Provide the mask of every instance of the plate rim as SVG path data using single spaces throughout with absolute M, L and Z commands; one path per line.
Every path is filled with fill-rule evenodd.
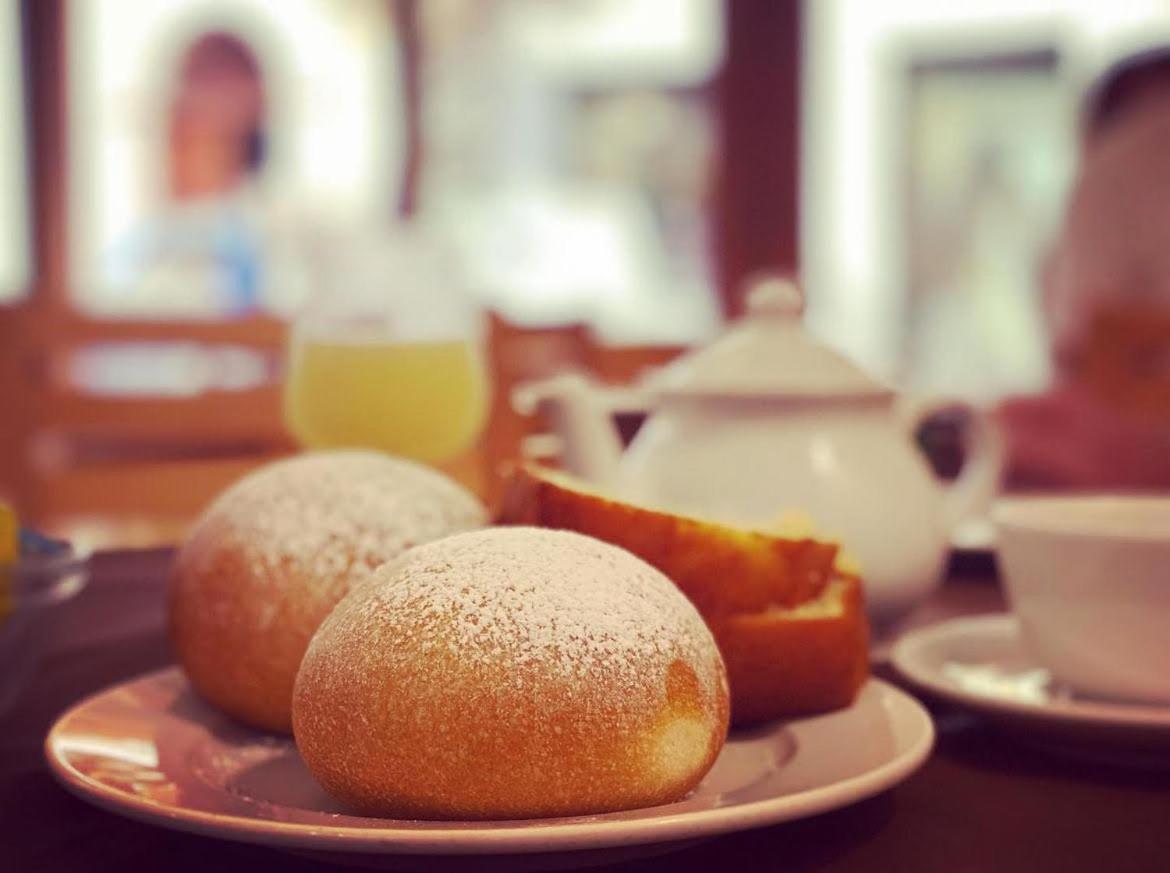
M 930 713 L 910 694 L 879 678 L 870 677 L 862 691 L 872 684 L 879 694 L 876 702 L 886 713 L 895 705 L 912 726 L 913 738 L 908 747 L 874 768 L 848 778 L 792 794 L 706 810 L 695 810 L 635 820 L 568 819 L 537 830 L 526 824 L 486 829 L 483 822 L 475 822 L 475 830 L 450 829 L 451 822 L 442 822 L 446 829 L 361 828 L 345 825 L 316 825 L 277 821 L 162 804 L 120 791 L 84 774 L 59 755 L 56 747 L 68 723 L 100 698 L 137 683 L 160 679 L 181 669 L 175 665 L 115 683 L 80 700 L 58 716 L 44 741 L 44 753 L 54 778 L 73 795 L 113 813 L 171 829 L 236 841 L 276 847 L 391 855 L 485 855 L 528 854 L 657 844 L 710 837 L 808 817 L 865 800 L 905 780 L 924 764 L 935 744 L 936 732 Z M 785 726 L 832 716 L 833 712 L 805 719 L 775 723 Z
M 907 632 L 895 642 L 890 651 L 890 663 L 901 678 L 914 687 L 977 711 L 1032 720 L 1098 727 L 1170 729 L 1170 708 L 1144 704 L 1078 699 L 1030 703 L 1007 697 L 969 691 L 921 664 L 920 652 L 942 645 L 950 638 L 962 632 L 996 639 L 1001 647 L 1006 638 L 1019 639 L 1019 618 L 1009 611 L 975 616 L 956 617 Z

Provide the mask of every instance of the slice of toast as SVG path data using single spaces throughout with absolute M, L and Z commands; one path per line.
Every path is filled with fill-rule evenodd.
M 811 539 L 788 539 L 626 503 L 596 491 L 575 477 L 531 464 L 516 469 L 498 521 L 505 524 L 524 524 L 574 530 L 628 549 L 669 576 L 705 616 L 757 612 L 775 605 L 794 606 L 820 595 L 833 573 L 838 546 Z
M 842 576 L 832 580 L 821 595 L 794 608 L 771 608 L 760 612 L 707 620 L 727 666 L 732 703 L 732 722 L 738 726 L 832 710 L 849 705 L 869 674 L 868 629 L 860 582 L 856 578 Z
M 598 492 L 570 475 L 526 464 L 515 471 L 498 521 L 505 524 L 526 524 L 571 530 L 613 543 L 639 556 L 671 578 L 698 609 L 711 629 L 728 667 L 733 723 L 738 726 L 835 709 L 849 704 L 868 675 L 868 632 L 860 580 L 836 571 L 837 545 L 809 538 L 789 539 L 630 504 Z

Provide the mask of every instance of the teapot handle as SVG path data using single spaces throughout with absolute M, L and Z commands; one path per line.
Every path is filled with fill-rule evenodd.
M 962 410 L 967 413 L 969 423 L 964 438 L 965 455 L 962 468 L 957 478 L 947 484 L 944 499 L 944 511 L 947 529 L 953 537 L 963 523 L 976 523 L 988 518 L 992 503 L 999 491 L 1006 463 L 1005 445 L 1003 437 L 991 413 L 962 400 L 943 398 L 901 398 L 900 403 L 902 416 L 912 437 L 920 425 L 928 418 L 943 411 Z
M 583 379 L 603 410 L 611 416 L 629 413 L 651 413 L 655 406 L 655 399 L 651 393 L 635 386 L 615 386 L 597 382 L 580 374 L 569 373 L 550 379 L 522 383 L 513 389 L 510 400 L 513 410 L 518 414 L 526 416 L 534 414 L 543 400 L 561 393 L 564 376 Z

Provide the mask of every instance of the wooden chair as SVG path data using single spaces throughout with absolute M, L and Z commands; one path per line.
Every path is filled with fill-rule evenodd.
M 17 369 L 23 372 L 25 404 L 22 432 L 11 447 L 25 473 L 17 496 L 20 510 L 29 523 L 62 536 L 87 538 L 92 546 L 145 546 L 174 542 L 199 511 L 223 488 L 255 466 L 296 448 L 282 427 L 279 387 L 277 379 L 243 391 L 209 390 L 190 396 L 107 396 L 84 391 L 69 378 L 71 358 L 98 343 L 162 343 L 179 340 L 207 347 L 230 345 L 247 348 L 277 362 L 283 345 L 284 326 L 266 319 L 218 323 L 93 322 L 70 318 L 43 329 L 35 342 L 24 344 Z

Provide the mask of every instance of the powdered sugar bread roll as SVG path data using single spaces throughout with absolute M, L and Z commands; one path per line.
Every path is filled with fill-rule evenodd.
M 366 451 L 335 451 L 305 454 L 262 467 L 228 489 L 205 512 L 179 553 L 170 581 L 169 612 L 172 642 L 192 684 L 203 697 L 239 720 L 269 731 L 291 731 L 291 697 L 295 676 L 308 642 L 324 617 L 358 580 L 411 546 L 485 523 L 485 511 L 475 497 L 437 472 L 408 461 Z
M 294 691 L 293 722 L 297 746 L 314 777 L 336 798 L 367 814 L 424 819 L 502 819 L 587 814 L 667 803 L 685 796 L 711 767 L 726 738 L 729 707 L 725 668 L 712 637 L 696 610 L 666 577 L 630 553 L 594 539 L 564 531 L 518 527 L 462 533 L 417 548 L 376 572 L 370 582 L 351 592 L 320 627 L 303 660 Z

